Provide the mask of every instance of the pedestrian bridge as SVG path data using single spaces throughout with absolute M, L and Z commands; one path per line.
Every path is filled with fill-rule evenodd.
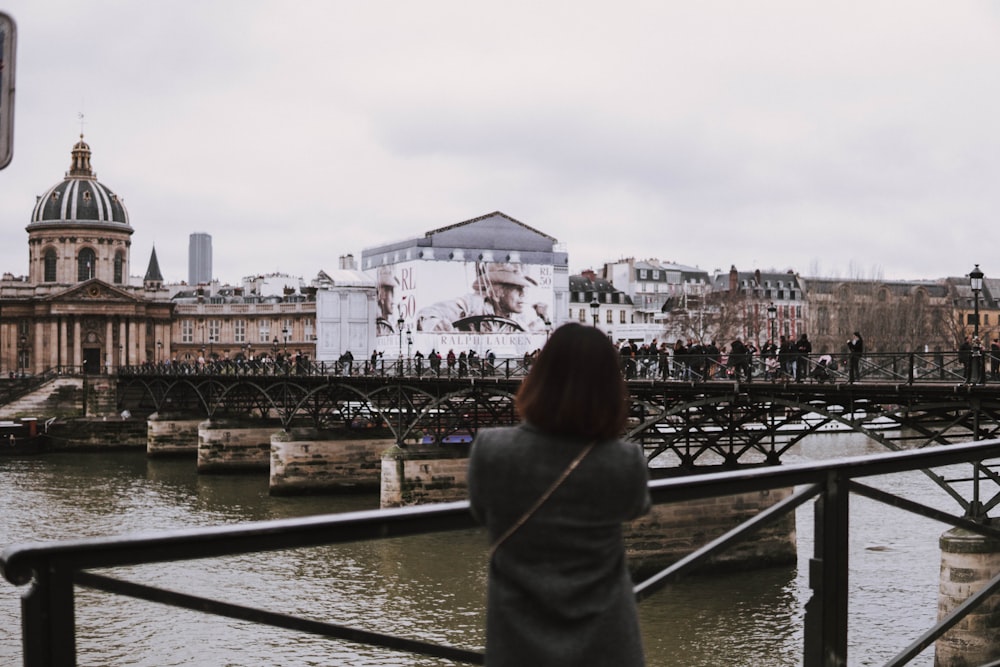
M 793 446 L 809 435 L 836 430 L 858 432 L 892 452 L 1000 437 L 1000 384 L 968 385 L 961 383 L 961 368 L 918 363 L 913 354 L 885 359 L 886 372 L 876 373 L 870 365 L 863 382 L 771 381 L 736 382 L 728 379 L 661 379 L 650 377 L 628 380 L 631 416 L 625 436 L 641 444 L 657 473 L 671 476 L 778 464 Z M 321 368 L 206 368 L 198 372 L 160 372 L 155 368 L 124 369 L 117 376 L 118 407 L 137 416 L 155 413 L 217 419 L 271 420 L 277 427 L 309 426 L 326 429 L 378 429 L 399 444 L 469 442 L 480 428 L 517 423 L 513 400 L 525 368 L 503 362 L 493 369 L 466 369 L 466 373 L 388 365 L 366 374 L 333 374 Z M 971 513 L 985 501 L 973 494 L 955 492 L 945 479 L 936 479 Z M 995 478 L 993 471 L 983 468 L 974 475 Z

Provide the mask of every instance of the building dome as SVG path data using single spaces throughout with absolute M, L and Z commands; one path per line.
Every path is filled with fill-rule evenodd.
M 72 149 L 72 164 L 63 181 L 55 185 L 37 199 L 28 229 L 53 224 L 64 225 L 77 223 L 89 226 L 109 226 L 130 231 L 128 214 L 122 200 L 105 185 L 97 181 L 96 176 L 90 165 L 90 148 L 81 135 L 79 140 Z

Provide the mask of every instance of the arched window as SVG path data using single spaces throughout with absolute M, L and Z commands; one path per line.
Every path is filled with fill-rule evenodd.
M 114 259 L 114 275 L 113 282 L 120 285 L 123 281 L 123 253 L 117 252 Z
M 93 278 L 96 274 L 96 256 L 93 250 L 89 248 L 84 248 L 80 250 L 78 257 L 78 281 L 85 281 Z
M 56 269 L 57 263 L 57 252 L 51 248 L 46 250 L 43 257 L 44 269 L 44 273 L 43 282 L 55 282 L 57 279 Z

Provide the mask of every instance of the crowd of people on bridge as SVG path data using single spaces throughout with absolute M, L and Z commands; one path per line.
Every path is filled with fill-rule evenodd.
M 782 335 L 778 342 L 769 339 L 760 349 L 752 340 L 736 337 L 728 344 L 719 345 L 714 338 L 704 343 L 694 338 L 678 339 L 672 346 L 654 340 L 648 344 L 638 345 L 629 341 L 623 341 L 618 349 L 626 379 L 651 379 L 693 381 L 729 379 L 750 382 L 758 376 L 766 380 L 790 380 L 801 382 L 810 379 L 823 381 L 823 376 L 814 369 L 821 366 L 824 373 L 837 370 L 831 357 L 825 364 L 820 361 L 811 362 L 812 344 L 804 332 L 794 341 Z
M 843 353 L 814 353 L 808 335 L 803 333 L 794 338 L 782 335 L 777 341 L 769 339 L 758 348 L 754 341 L 737 336 L 727 344 L 719 344 L 715 339 L 679 338 L 672 345 L 655 339 L 647 344 L 624 340 L 615 345 L 624 379 L 696 382 L 722 380 L 749 383 L 756 381 L 789 382 L 857 382 L 876 368 L 873 362 L 864 360 L 867 353 L 865 341 L 857 330 L 845 343 Z M 192 359 L 169 358 L 132 367 L 120 368 L 119 372 L 153 374 L 285 375 L 395 376 L 467 378 L 490 377 L 517 377 L 526 375 L 541 351 L 535 348 L 518 357 L 499 357 L 491 348 L 482 353 L 474 349 L 440 351 L 432 348 L 427 354 L 419 350 L 407 358 L 384 357 L 380 351 L 373 351 L 368 359 L 356 360 L 350 351 L 346 351 L 334 362 L 316 362 L 300 351 L 277 351 L 255 355 L 199 355 Z M 967 336 L 954 353 L 937 351 L 920 355 L 916 362 L 922 366 L 921 377 L 939 381 L 956 378 L 968 386 L 1000 381 L 1000 338 L 994 338 L 987 348 L 979 337 Z

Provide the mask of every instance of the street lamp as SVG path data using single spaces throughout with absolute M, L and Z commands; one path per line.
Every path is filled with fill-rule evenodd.
M 279 343 L 278 338 L 275 336 L 273 340 L 272 349 L 272 357 L 275 361 L 277 358 Z
M 163 345 L 162 341 L 157 341 L 156 344 L 157 351 L 156 358 L 154 361 L 158 364 L 162 359 L 162 349 Z
M 974 337 L 978 339 L 979 333 L 979 295 L 982 289 L 984 274 L 979 268 L 977 263 L 974 268 L 969 274 L 970 284 L 974 297 Z
M 18 361 L 19 375 L 23 378 L 27 362 L 27 337 L 22 335 L 19 340 L 19 348 Z
M 771 302 L 766 309 L 767 315 L 767 319 L 769 323 L 770 337 L 772 344 L 776 337 L 776 333 L 775 329 L 776 325 L 777 307 Z
M 289 338 L 289 329 L 286 327 L 282 329 L 284 341 L 284 351 L 287 356 L 287 349 Z
M 595 295 L 595 296 L 590 305 L 593 320 L 593 324 L 595 328 L 598 326 L 599 314 L 599 310 L 600 306 Z
M 403 329 L 405 322 L 401 315 L 397 321 L 397 329 L 399 337 L 399 353 L 398 357 L 399 363 L 399 374 L 402 375 L 402 366 L 403 356 L 402 351 Z

